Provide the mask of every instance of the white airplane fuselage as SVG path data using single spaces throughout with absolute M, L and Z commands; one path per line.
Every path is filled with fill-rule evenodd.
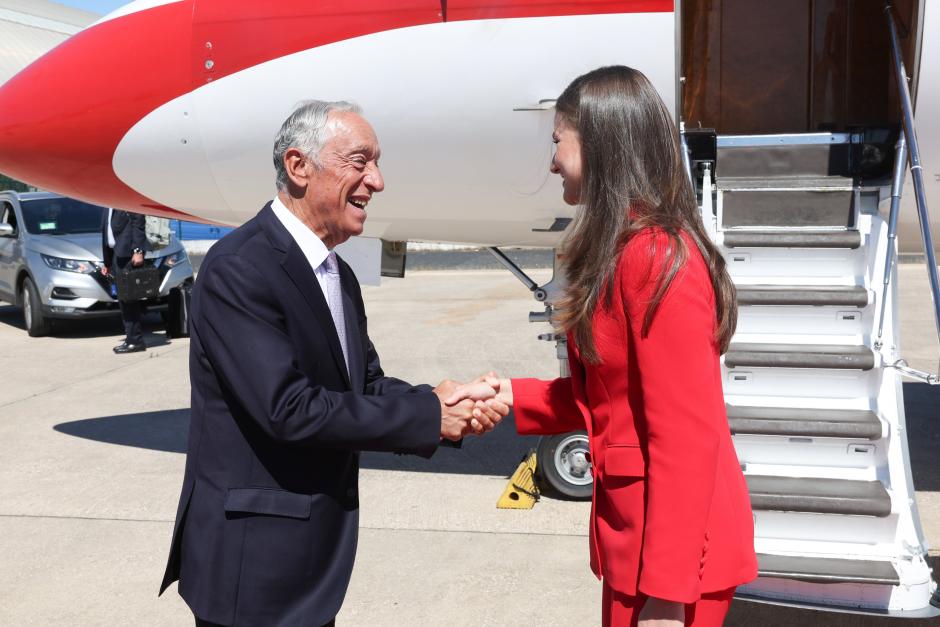
M 369 0 L 346 2 L 344 12 L 315 2 L 286 5 L 255 0 L 233 3 L 216 0 L 137 0 L 106 17 L 47 54 L 0 88 L 0 171 L 38 186 L 92 202 L 149 213 L 235 225 L 251 218 L 274 193 L 271 147 L 274 133 L 295 104 L 308 98 L 353 100 L 362 106 L 380 139 L 386 190 L 371 202 L 364 235 L 389 240 L 418 240 L 500 245 L 555 246 L 563 233 L 548 230 L 558 218 L 571 218 L 574 210 L 562 201 L 560 183 L 548 173 L 553 115 L 551 102 L 576 75 L 602 65 L 626 63 L 646 73 L 675 113 L 679 81 L 676 11 L 672 0 L 630 0 L 619 2 L 494 3 Z M 940 127 L 927 112 L 940 109 L 940 37 L 940 7 L 925 7 L 916 107 L 929 198 L 940 204 Z M 901 249 L 919 249 L 912 190 L 907 190 L 901 222 Z

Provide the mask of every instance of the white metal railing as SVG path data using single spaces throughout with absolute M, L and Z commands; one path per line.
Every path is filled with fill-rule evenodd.
M 903 141 L 906 143 L 915 195 L 917 212 L 927 268 L 938 336 L 940 339 L 940 282 L 931 231 L 919 149 L 914 124 L 913 110 L 908 80 L 899 42 L 895 20 L 892 9 L 892 2 L 888 0 L 885 4 L 885 12 L 891 42 L 895 73 L 902 111 Z M 916 370 L 907 366 L 906 362 L 900 360 L 893 365 L 903 374 L 934 384 L 940 383 L 940 376 Z M 899 178 L 903 178 L 903 161 L 900 174 L 895 167 L 895 187 L 892 194 L 892 214 L 889 225 L 896 232 L 897 212 L 895 195 L 900 196 Z M 903 143 L 898 146 L 898 153 L 903 157 L 904 147 Z M 889 246 L 889 262 L 894 248 Z M 879 341 L 881 332 L 879 328 Z

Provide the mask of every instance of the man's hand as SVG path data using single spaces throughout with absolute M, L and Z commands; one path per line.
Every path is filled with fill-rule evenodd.
M 638 616 L 638 627 L 682 627 L 685 623 L 685 604 L 652 597 L 648 597 Z
M 134 253 L 131 259 L 131 264 L 135 267 L 139 267 L 143 265 L 144 261 L 144 253 Z
M 475 402 L 468 399 L 452 404 L 445 403 L 445 399 L 452 395 L 454 390 L 458 387 L 458 383 L 448 380 L 444 380 L 434 390 L 438 397 L 441 404 L 441 439 L 446 439 L 454 441 L 459 441 L 471 429 L 470 422 L 473 418 L 473 411 L 475 407 Z
M 434 389 L 442 403 L 442 436 L 451 439 L 458 439 L 471 432 L 479 435 L 494 428 L 509 413 L 509 406 L 496 397 L 497 390 L 493 386 L 499 384 L 494 372 L 493 376 L 485 375 L 470 383 L 461 385 L 447 379 Z M 445 434 L 443 426 L 445 419 L 466 422 L 459 437 L 450 437 Z M 469 409 L 469 417 L 465 414 Z
M 493 429 L 509 412 L 511 405 L 501 393 L 501 385 L 509 385 L 511 400 L 511 385 L 508 379 L 501 380 L 495 372 L 488 372 L 469 383 L 457 386 L 446 400 L 446 404 L 453 405 L 467 399 L 476 401 L 475 420 L 471 420 L 471 428 L 478 435 Z
M 104 277 L 109 275 L 109 270 L 108 266 L 102 264 L 101 269 L 101 273 Z

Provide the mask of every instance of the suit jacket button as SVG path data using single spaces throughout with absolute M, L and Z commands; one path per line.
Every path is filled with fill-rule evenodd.
M 355 498 L 357 495 L 357 490 L 354 488 L 349 488 L 346 493 L 348 498 Z

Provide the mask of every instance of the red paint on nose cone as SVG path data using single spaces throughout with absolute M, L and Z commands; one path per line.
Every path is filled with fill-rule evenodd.
M 193 0 L 184 0 L 102 23 L 78 33 L 12 78 L 0 88 L 0 172 L 44 189 L 108 206 L 181 217 L 178 213 L 134 191 L 115 176 L 112 165 L 113 153 L 125 133 L 140 119 L 167 100 L 189 90 L 189 44 Z

